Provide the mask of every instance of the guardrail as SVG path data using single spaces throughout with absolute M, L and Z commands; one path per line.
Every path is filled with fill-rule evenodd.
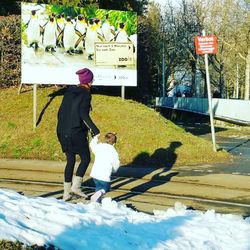
M 250 125 L 250 101 L 244 100 L 226 99 L 222 99 L 212 98 L 212 105 L 213 113 L 214 117 L 220 119 L 237 123 L 241 124 Z M 191 112 L 197 113 L 205 115 L 209 115 L 208 98 L 199 98 L 177 97 L 156 97 L 156 107 L 163 107 Z

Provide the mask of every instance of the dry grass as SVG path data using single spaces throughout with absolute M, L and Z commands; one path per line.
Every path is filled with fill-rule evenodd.
M 118 138 L 117 148 L 123 164 L 131 164 L 142 165 L 150 167 L 169 167 L 183 165 L 195 165 L 204 163 L 221 162 L 229 159 L 229 155 L 225 152 L 213 153 L 211 143 L 186 132 L 182 129 L 163 117 L 157 112 L 139 103 L 129 100 L 122 101 L 120 97 L 113 97 L 101 95 L 93 95 L 92 101 L 93 111 L 90 115 L 101 131 L 102 135 L 110 131 L 117 132 Z M 37 109 L 37 120 L 40 116 L 40 123 L 34 131 L 33 126 L 33 93 L 31 87 L 26 87 L 20 95 L 17 95 L 17 88 L 11 88 L 0 91 L 0 158 L 25 158 L 55 160 L 65 160 L 56 136 L 57 113 L 62 97 L 61 95 L 55 95 L 56 91 L 55 87 L 47 88 L 38 88 L 37 97 L 38 104 Z

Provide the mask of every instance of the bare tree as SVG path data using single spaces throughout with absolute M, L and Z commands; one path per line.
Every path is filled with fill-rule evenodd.
M 219 73 L 219 86 L 222 92 L 226 90 L 228 96 L 233 96 L 233 93 L 236 93 L 236 77 L 237 71 L 244 75 L 245 81 L 241 82 L 244 89 L 244 98 L 249 101 L 249 74 L 250 40 L 249 36 L 250 32 L 250 26 L 249 7 L 246 1 L 240 0 L 208 0 L 204 1 L 198 0 L 193 0 L 195 7 L 200 13 L 203 24 L 208 33 L 214 34 L 218 36 L 219 44 L 219 52 L 214 59 L 213 62 L 214 69 Z

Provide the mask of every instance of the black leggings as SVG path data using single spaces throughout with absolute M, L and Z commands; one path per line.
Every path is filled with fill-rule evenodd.
M 64 173 L 64 178 L 65 182 L 72 182 L 72 180 L 74 169 L 76 158 L 76 153 L 70 152 L 71 151 L 66 151 L 65 154 L 66 154 L 67 162 Z M 76 176 L 83 177 L 86 171 L 90 161 L 90 152 L 88 146 L 84 152 L 79 154 L 81 161 L 78 167 L 76 172 Z

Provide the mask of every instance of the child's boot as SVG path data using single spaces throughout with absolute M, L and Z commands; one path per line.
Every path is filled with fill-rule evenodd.
M 91 197 L 91 201 L 94 202 L 99 202 L 100 203 L 102 198 L 105 193 L 105 191 L 106 190 L 103 189 L 99 190 L 92 195 Z

